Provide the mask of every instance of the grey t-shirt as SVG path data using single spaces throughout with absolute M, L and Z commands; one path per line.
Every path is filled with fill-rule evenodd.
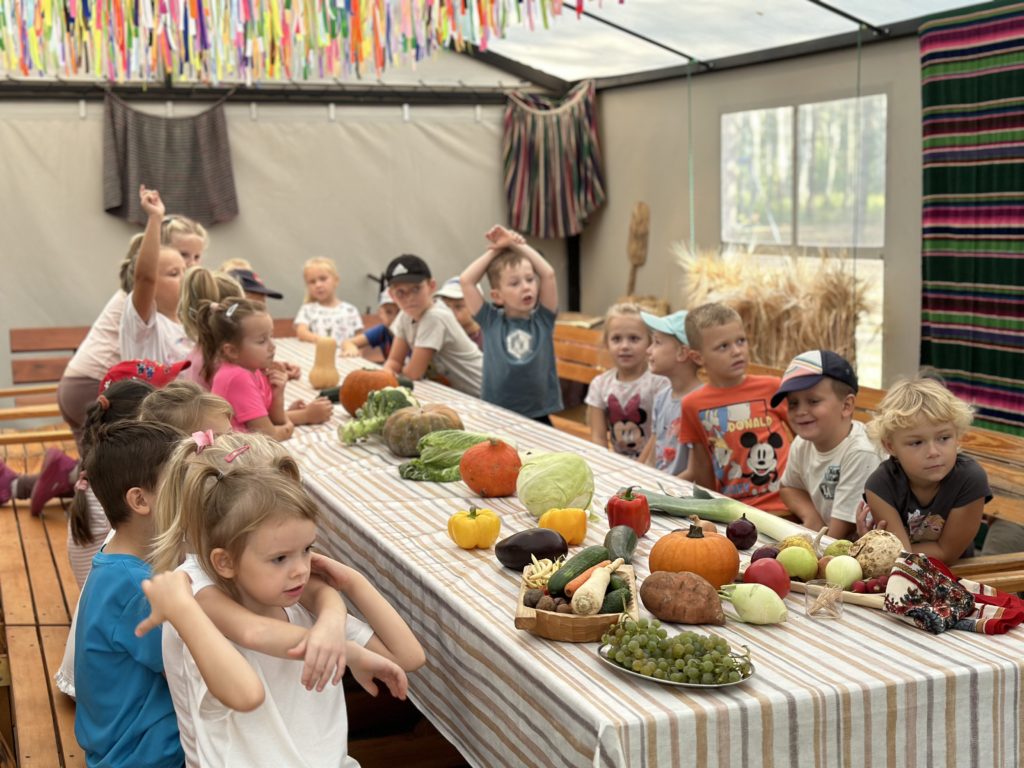
M 556 314 L 540 305 L 526 318 L 508 318 L 503 310 L 485 302 L 474 318 L 482 328 L 484 341 L 483 353 L 484 357 L 482 399 L 531 418 L 541 417 L 563 409 L 560 387 L 555 362 L 553 332 Z
M 898 463 L 891 457 L 881 463 L 866 481 L 865 488 L 896 509 L 912 543 L 937 541 L 951 511 L 981 498 L 987 503 L 992 497 L 986 473 L 973 458 L 960 454 L 957 458 L 953 469 L 941 480 L 935 498 L 927 505 L 921 505 L 911 490 L 908 477 Z M 962 557 L 973 556 L 973 544 L 967 548 Z
M 436 373 L 446 378 L 453 388 L 475 397 L 480 397 L 482 370 L 482 353 L 475 343 L 470 339 L 449 308 L 438 300 L 416 321 L 401 311 L 391 327 L 395 337 L 403 339 L 413 352 L 418 346 L 436 351 L 430 365 Z

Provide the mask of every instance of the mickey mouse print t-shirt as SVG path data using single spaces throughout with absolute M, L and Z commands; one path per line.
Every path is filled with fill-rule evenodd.
M 614 452 L 634 458 L 639 456 L 652 433 L 653 402 L 656 394 L 671 385 L 668 378 L 646 371 L 639 378 L 629 381 L 619 381 L 616 369 L 611 369 L 592 379 L 585 400 L 586 405 L 603 410 L 605 414 L 609 433 L 609 443 Z
M 683 397 L 680 442 L 692 444 L 692 450 L 706 450 L 716 479 L 716 490 L 722 494 L 765 510 L 779 511 L 787 509 L 779 496 L 780 481 L 786 465 L 791 439 L 786 422 L 788 410 L 785 400 L 777 407 L 770 406 L 770 399 L 780 385 L 780 378 L 769 376 L 747 376 L 743 383 L 735 387 L 721 388 L 708 384 Z

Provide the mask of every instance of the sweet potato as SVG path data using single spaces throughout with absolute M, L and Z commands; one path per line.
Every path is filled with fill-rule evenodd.
M 708 624 L 725 625 L 725 617 L 717 591 L 709 582 L 699 575 L 688 572 L 674 573 L 660 571 L 653 573 L 644 580 L 640 589 L 640 597 L 645 607 L 659 619 L 675 623 L 690 624 Z

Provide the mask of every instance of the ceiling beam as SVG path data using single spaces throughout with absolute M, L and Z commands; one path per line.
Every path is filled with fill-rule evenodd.
M 484 51 L 475 46 L 467 46 L 464 55 L 468 55 L 477 60 L 501 70 L 513 76 L 519 80 L 524 80 L 549 91 L 554 95 L 561 95 L 566 93 L 574 84 L 538 69 L 533 68 L 522 62 L 494 52 L 490 50 Z
M 889 34 L 887 29 L 879 28 L 860 18 L 850 13 L 835 7 L 823 0 L 807 0 L 812 4 L 840 17 L 857 24 L 859 27 L 871 30 L 873 34 L 881 37 L 885 37 Z

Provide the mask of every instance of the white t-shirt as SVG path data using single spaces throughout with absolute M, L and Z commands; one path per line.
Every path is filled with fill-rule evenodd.
M 253 768 L 258 766 L 300 768 L 358 768 L 358 763 L 347 755 L 347 716 L 343 686 L 328 685 L 322 692 L 308 691 L 301 684 L 302 660 L 281 659 L 242 648 L 238 649 L 257 673 L 265 690 L 264 702 L 259 708 L 245 714 L 226 707 L 210 693 L 191 655 L 172 626 L 165 624 L 162 637 L 164 669 L 178 719 L 181 741 L 188 767 Z M 194 594 L 215 583 L 204 572 L 196 555 L 189 555 L 179 569 L 188 572 Z M 364 646 L 374 633 L 367 624 L 349 616 L 346 621 L 346 638 Z M 299 604 L 285 609 L 290 623 L 312 628 L 315 618 Z
M 172 363 L 185 359 L 194 347 L 194 342 L 188 338 L 182 325 L 158 312 L 154 301 L 149 322 L 144 322 L 136 310 L 132 301 L 132 294 L 127 294 L 120 324 L 120 346 L 121 360 L 147 359 L 162 363 Z
M 480 349 L 468 336 L 452 312 L 442 301 L 438 300 L 416 321 L 401 311 L 391 327 L 395 337 L 404 339 L 412 351 L 419 347 L 435 350 L 430 366 L 436 373 L 446 378 L 453 388 L 477 398 L 481 393 L 483 356 Z
M 120 334 L 122 315 L 127 295 L 120 288 L 109 300 L 91 327 L 86 337 L 78 348 L 66 367 L 64 375 L 68 377 L 82 377 L 102 380 L 110 368 L 120 361 Z
M 864 425 L 858 421 L 852 421 L 849 435 L 837 446 L 826 453 L 820 453 L 811 442 L 796 436 L 790 448 L 787 464 L 781 479 L 781 485 L 806 491 L 825 524 L 833 518 L 856 524 L 856 509 L 863 495 L 866 480 L 884 459 L 867 435 Z
M 596 376 L 590 383 L 585 400 L 587 405 L 604 411 L 609 432 L 609 442 L 614 452 L 635 458 L 639 456 L 653 430 L 653 407 L 655 394 L 671 385 L 669 378 L 646 371 L 638 379 L 623 382 L 618 379 L 617 370 L 613 369 Z
M 330 337 L 340 342 L 356 336 L 363 331 L 362 317 L 357 308 L 349 303 L 343 301 L 332 307 L 324 306 L 316 302 L 305 303 L 300 308 L 294 320 L 295 325 L 306 324 L 311 332 L 319 336 Z

